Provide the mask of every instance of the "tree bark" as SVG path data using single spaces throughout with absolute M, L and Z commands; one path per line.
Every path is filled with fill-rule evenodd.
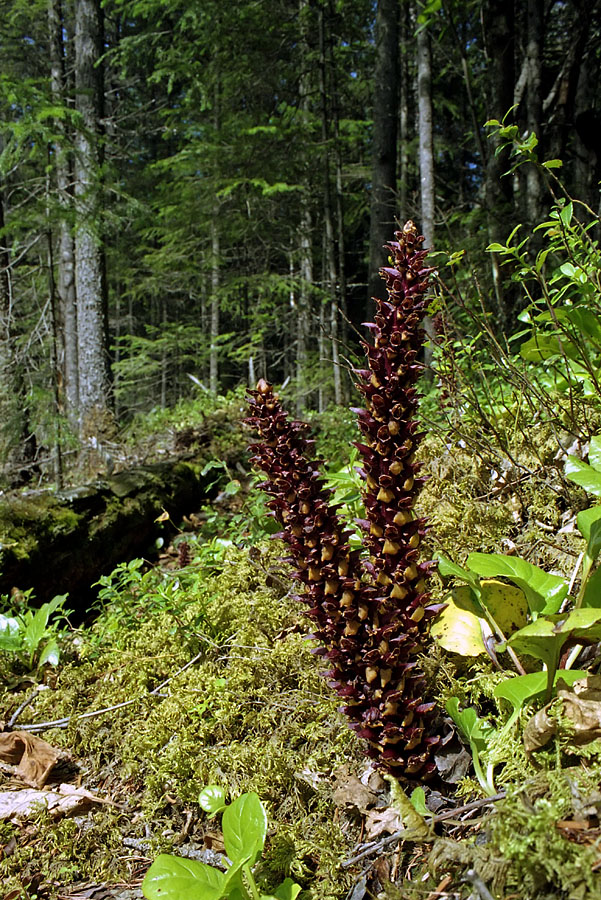
M 536 134 L 541 142 L 542 98 L 542 59 L 543 37 L 543 17 L 544 9 L 543 0 L 527 0 L 527 33 L 526 56 L 527 79 L 526 96 L 526 123 L 528 132 Z M 526 169 L 526 213 L 528 224 L 532 227 L 540 221 L 542 197 L 542 182 L 540 173 L 535 165 L 528 165 Z
M 417 65 L 419 152 L 421 216 L 421 231 L 425 238 L 425 247 L 430 249 L 434 246 L 435 206 L 434 162 L 433 141 L 431 57 L 430 38 L 426 27 L 420 27 L 417 38 Z
M 78 352 L 79 390 L 79 418 L 80 434 L 84 440 L 94 439 L 110 430 L 110 378 L 107 341 L 107 313 L 103 274 L 104 270 L 101 236 L 100 162 L 100 121 L 102 109 L 102 79 L 100 61 L 101 43 L 100 12 L 96 0 L 79 0 L 76 4 L 75 59 L 76 107 L 81 116 L 82 123 L 76 138 L 75 171 L 75 187 L 77 223 L 75 232 Z
M 214 211 L 211 227 L 211 290 L 210 313 L 210 349 L 209 372 L 209 387 L 212 394 L 217 395 L 219 388 L 219 372 L 218 343 L 220 323 L 219 295 L 220 277 L 220 237 L 218 224 L 216 220 L 218 213 Z
M 71 169 L 67 145 L 66 127 L 62 118 L 56 118 L 54 124 L 57 135 L 54 145 L 56 182 L 59 206 L 62 212 L 58 225 L 58 243 L 56 289 L 59 301 L 57 313 L 57 319 L 59 323 L 58 360 L 62 371 L 65 409 L 70 424 L 76 431 L 79 406 L 79 384 L 77 330 L 77 313 L 75 283 L 74 243 L 68 220 L 68 214 L 73 201 L 70 191 Z M 65 105 L 65 54 L 63 37 L 64 24 L 61 0 L 48 0 L 49 43 L 51 70 L 51 89 L 54 103 L 58 106 Z
M 487 0 L 483 5 L 484 42 L 487 62 L 488 88 L 488 106 L 490 117 L 502 121 L 512 107 L 514 100 L 515 68 L 514 60 L 515 42 L 514 1 L 499 3 L 495 0 Z M 511 221 L 513 206 L 513 190 L 511 177 L 502 175 L 508 170 L 508 150 L 499 150 L 498 139 L 492 138 L 489 145 L 491 150 L 482 161 L 485 177 L 485 194 L 488 238 L 490 242 L 504 243 L 510 229 L 507 223 Z M 503 283 L 498 255 L 491 252 L 491 268 L 497 308 L 497 322 L 502 329 L 508 326 L 510 304 Z
M 399 17 L 399 0 L 378 0 L 376 16 L 376 55 L 374 76 L 373 119 L 372 185 L 370 211 L 370 231 L 367 317 L 372 317 L 371 297 L 385 298 L 386 293 L 384 284 L 379 275 L 379 270 L 385 260 L 383 246 L 393 236 L 396 208 L 396 171 L 399 73 L 398 67 Z
M 319 82 L 321 105 L 321 123 L 323 150 L 323 162 L 324 194 L 323 199 L 325 234 L 325 272 L 329 295 L 329 324 L 333 371 L 334 397 L 336 405 L 340 405 L 342 397 L 341 373 L 339 356 L 338 311 L 339 282 L 336 261 L 336 253 L 333 218 L 332 190 L 330 178 L 330 133 L 326 77 L 325 30 L 323 8 L 319 9 L 319 47 L 320 51 Z
M 425 239 L 424 247 L 431 250 L 434 246 L 435 230 L 435 187 L 434 164 L 432 98 L 431 53 L 430 39 L 426 25 L 418 30 L 417 43 L 417 76 L 419 155 L 421 223 L 421 231 Z M 425 316 L 423 322 L 424 329 L 429 339 L 424 348 L 424 362 L 426 369 L 426 378 L 430 381 L 432 377 L 432 342 L 435 338 L 434 326 L 430 316 Z

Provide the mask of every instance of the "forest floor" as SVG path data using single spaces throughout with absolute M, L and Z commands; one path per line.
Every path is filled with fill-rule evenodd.
M 0 872 L 3 900 L 131 900 L 142 897 L 141 882 L 151 862 L 161 852 L 221 865 L 224 846 L 219 824 L 200 810 L 197 795 L 208 783 L 224 786 L 232 797 L 255 790 L 267 810 L 269 828 L 265 854 L 256 871 L 262 890 L 271 891 L 287 876 L 302 886 L 301 900 L 362 900 L 366 898 L 421 900 L 535 900 L 601 897 L 601 774 L 599 737 L 576 747 L 567 734 L 534 753 L 523 748 L 523 727 L 541 703 L 527 706 L 498 743 L 479 747 L 493 782 L 487 794 L 471 768 L 475 744 L 460 738 L 449 716 L 444 718 L 445 749 L 437 759 L 438 778 L 413 794 L 417 824 L 402 816 L 394 787 L 370 766 L 319 669 L 302 606 L 295 597 L 283 546 L 269 537 L 264 502 L 246 476 L 234 471 L 214 503 L 187 516 L 157 562 L 125 561 L 101 581 L 95 618 L 76 630 L 49 622 L 30 653 L 0 653 Z M 569 575 L 583 543 L 572 527 L 576 513 L 588 504 L 579 489 L 568 490 L 560 478 L 557 445 L 544 432 L 538 436 L 536 457 L 523 445 L 518 467 L 496 465 L 448 438 L 429 437 L 421 453 L 430 475 L 420 502 L 432 525 L 426 553 L 441 551 L 461 564 L 470 551 L 515 553 L 544 568 Z M 496 703 L 494 690 L 505 675 L 489 656 L 447 652 L 434 643 L 422 660 L 427 680 L 441 706 L 454 697 L 501 731 L 511 712 Z M 325 458 L 352 439 L 346 420 L 328 425 L 319 438 Z M 38 666 L 44 639 L 56 637 L 62 655 L 55 666 Z M 347 470 L 346 498 L 352 508 L 353 473 Z M 442 600 L 449 592 L 440 581 L 434 590 Z

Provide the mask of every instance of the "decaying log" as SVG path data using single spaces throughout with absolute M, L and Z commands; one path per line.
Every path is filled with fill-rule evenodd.
M 176 523 L 183 514 L 197 509 L 207 497 L 207 486 L 216 479 L 214 473 L 202 477 L 201 467 L 185 462 L 146 465 L 126 470 L 91 484 L 56 493 L 39 491 L 26 494 L 9 494 L 0 499 L 0 594 L 8 594 L 14 589 L 25 590 L 32 587 L 38 603 L 45 602 L 57 594 L 70 593 L 68 607 L 83 615 L 90 595 L 90 586 L 103 574 L 111 571 L 117 563 L 139 556 L 146 556 L 159 536 L 165 535 L 168 524 L 155 521 L 165 509 Z

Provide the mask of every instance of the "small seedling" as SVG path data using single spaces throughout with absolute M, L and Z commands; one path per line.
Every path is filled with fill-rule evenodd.
M 265 812 L 257 794 L 253 792 L 242 795 L 230 805 L 225 803 L 225 790 L 219 786 L 209 785 L 199 794 L 199 805 L 211 817 L 223 811 L 222 826 L 228 869 L 224 872 L 202 862 L 164 854 L 160 855 L 151 866 L 142 884 L 142 891 L 147 900 L 237 900 L 294 900 L 302 888 L 287 877 L 272 895 L 259 892 L 252 870 L 262 855 L 267 831 L 267 820 Z

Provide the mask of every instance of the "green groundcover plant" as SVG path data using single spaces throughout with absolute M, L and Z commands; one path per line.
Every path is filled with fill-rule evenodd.
M 142 889 L 147 900 L 220 900 L 225 897 L 231 900 L 294 900 L 302 889 L 288 877 L 273 893 L 267 894 L 260 892 L 253 873 L 253 869 L 262 856 L 267 832 L 267 816 L 258 796 L 255 792 L 243 794 L 230 804 L 225 803 L 225 790 L 221 787 L 212 785 L 207 787 L 199 794 L 199 803 L 202 809 L 211 816 L 222 812 L 222 828 L 227 859 L 225 872 L 205 863 L 165 854 L 161 854 L 151 866 L 143 882 Z

